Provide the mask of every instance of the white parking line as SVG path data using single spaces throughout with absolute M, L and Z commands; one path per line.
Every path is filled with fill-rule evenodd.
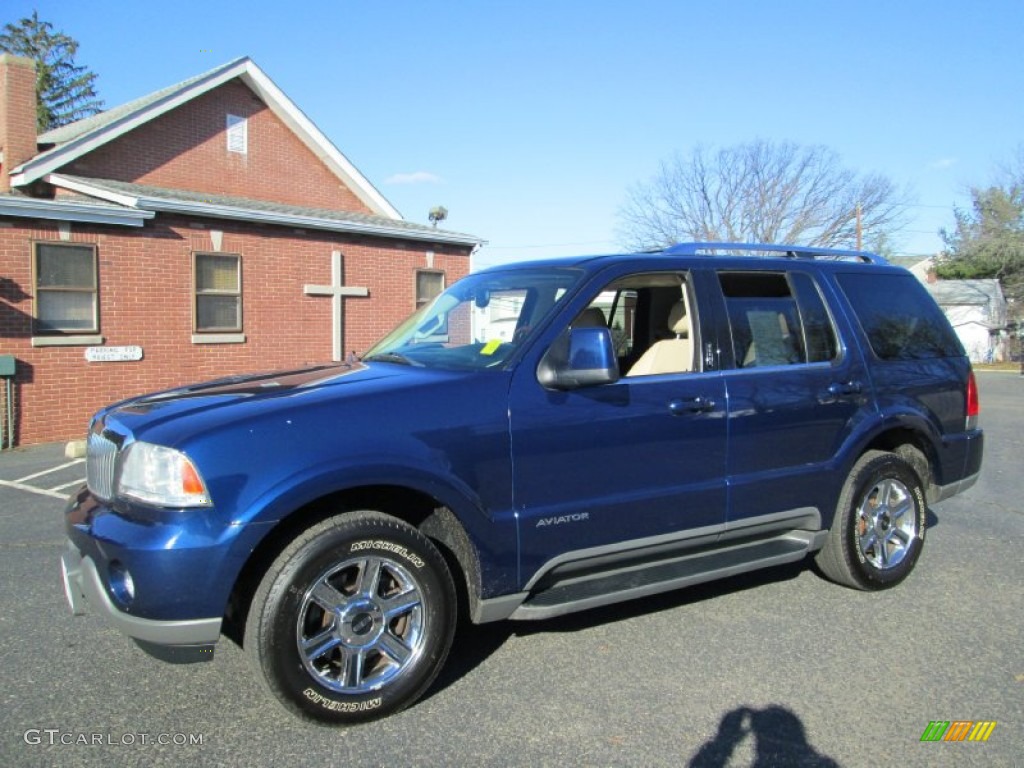
M 0 480 L 0 486 L 9 487 L 41 495 L 57 498 L 62 500 L 66 500 L 68 495 L 45 489 L 39 488 L 16 481 L 10 481 Z
M 84 482 L 84 478 L 80 478 L 58 486 L 53 487 L 47 490 L 56 492 L 76 486 L 80 485 Z
M 23 483 L 29 480 L 82 463 L 84 463 L 85 459 L 77 459 L 67 463 L 45 470 L 20 478 L 11 482 L 18 483 Z

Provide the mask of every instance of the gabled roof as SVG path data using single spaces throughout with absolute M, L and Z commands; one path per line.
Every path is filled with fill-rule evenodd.
M 106 179 L 99 179 L 62 174 L 47 174 L 45 181 L 57 187 L 135 212 L 147 212 L 150 217 L 158 212 L 176 213 L 186 215 L 360 234 L 426 242 L 475 246 L 483 242 L 474 236 L 382 216 L 330 209 L 311 208 L 231 196 L 151 186 Z
M 270 79 L 250 58 L 242 57 L 204 73 L 126 104 L 45 133 L 38 137 L 38 143 L 55 145 L 12 170 L 11 179 L 12 186 L 24 186 L 40 179 L 93 150 L 235 78 L 239 79 L 255 93 L 296 136 L 377 216 L 400 221 L 403 217 L 312 122 Z
M 998 279 L 964 279 L 962 280 L 939 280 L 933 283 L 926 283 L 926 287 L 939 305 L 956 326 L 974 322 L 991 329 L 997 329 L 1006 327 L 1007 304 Z M 966 317 L 963 312 L 980 313 L 978 317 Z

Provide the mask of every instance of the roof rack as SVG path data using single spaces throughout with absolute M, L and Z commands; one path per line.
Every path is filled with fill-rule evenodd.
M 715 256 L 724 251 L 721 255 L 763 257 L 775 254 L 780 254 L 787 258 L 854 261 L 873 264 L 889 264 L 884 258 L 870 252 L 792 245 L 722 242 L 691 242 L 675 244 L 660 252 L 669 255 L 698 256 L 696 255 Z

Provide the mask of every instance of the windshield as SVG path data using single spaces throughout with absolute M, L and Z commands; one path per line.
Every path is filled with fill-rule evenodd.
M 567 268 L 523 268 L 473 274 L 459 281 L 415 313 L 366 353 L 363 360 L 400 363 L 416 366 L 466 370 L 500 367 L 540 324 L 580 276 L 579 271 Z

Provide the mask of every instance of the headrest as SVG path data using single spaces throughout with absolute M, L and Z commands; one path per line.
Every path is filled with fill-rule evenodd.
M 670 331 L 680 337 L 687 337 L 690 325 L 686 315 L 686 306 L 684 300 L 680 300 L 674 304 L 670 310 L 668 318 L 668 324 Z
M 579 314 L 572 324 L 572 328 L 603 327 L 607 328 L 607 322 L 604 314 L 602 310 L 596 307 L 589 307 Z

